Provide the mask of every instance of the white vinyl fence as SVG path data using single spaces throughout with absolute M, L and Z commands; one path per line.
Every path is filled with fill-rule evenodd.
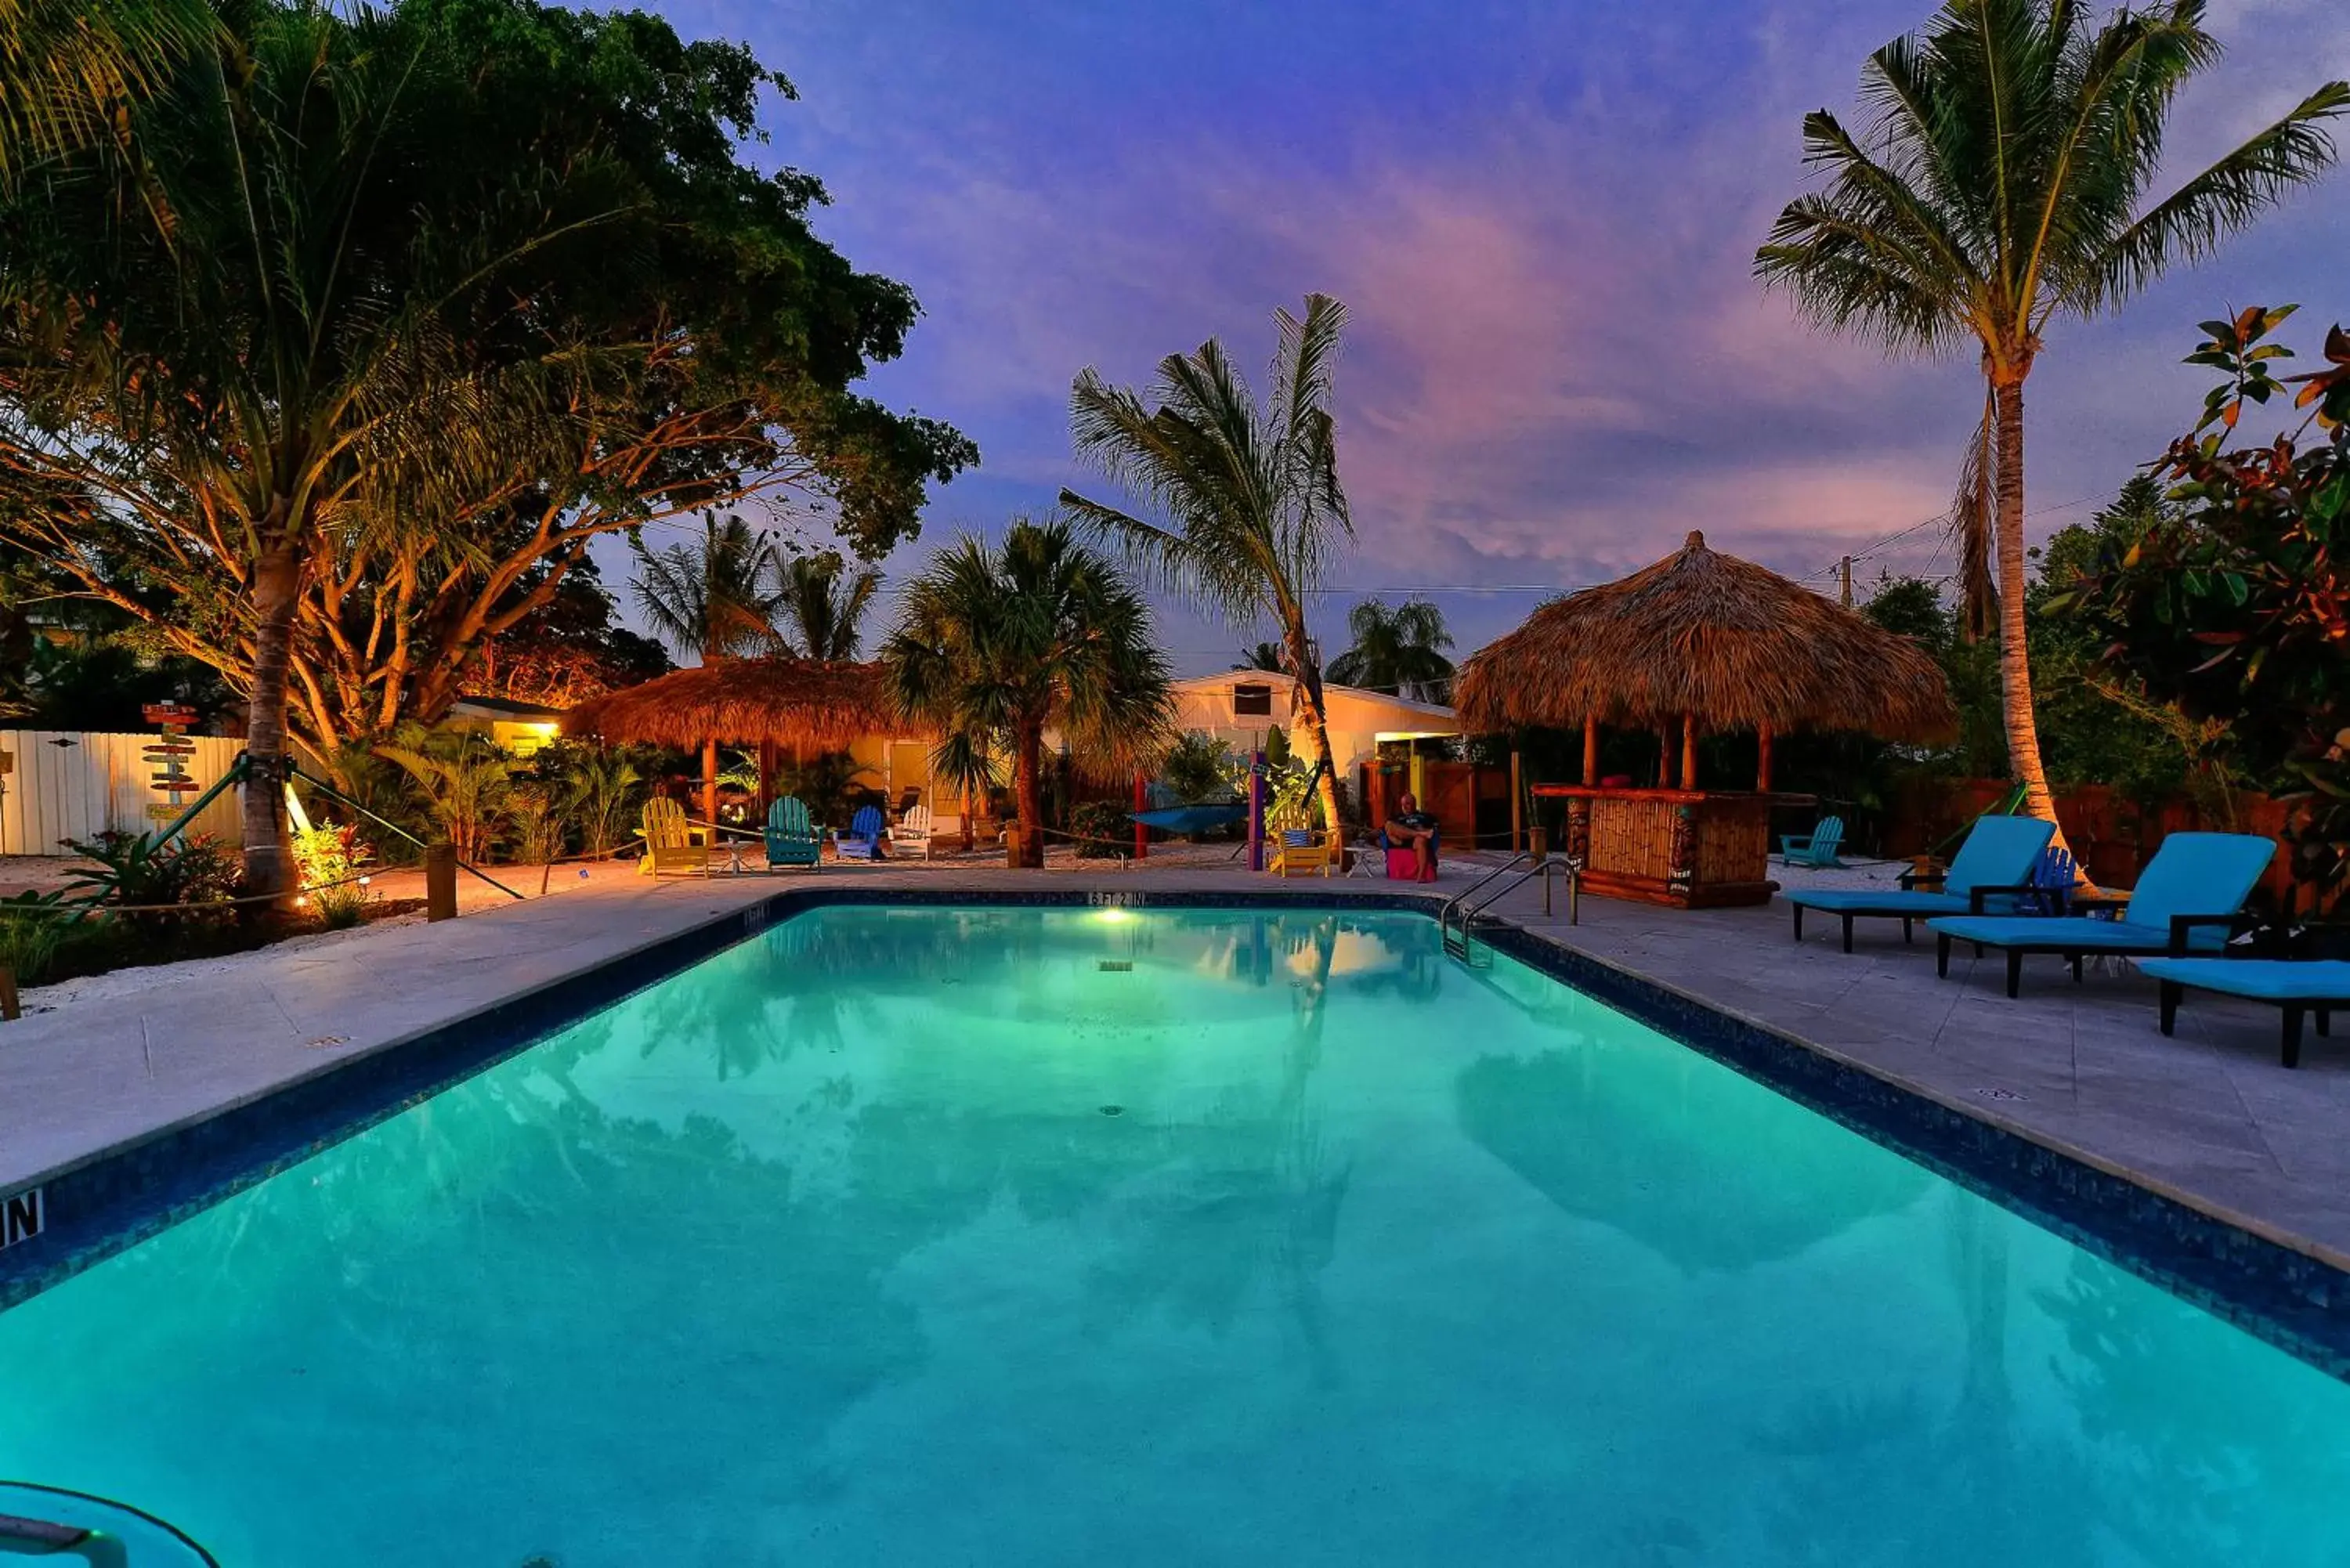
M 168 805 L 171 796 L 150 786 L 159 769 L 142 750 L 161 741 L 161 732 L 102 733 L 0 730 L 0 752 L 14 753 L 14 767 L 0 781 L 0 855 L 62 855 L 62 838 L 88 839 L 107 829 L 144 833 L 163 826 L 146 808 Z M 222 737 L 189 736 L 194 753 L 182 759 L 182 771 L 205 787 L 218 781 L 228 770 L 244 742 Z M 233 844 L 239 838 L 239 790 L 230 789 L 212 802 L 189 830 L 217 835 Z

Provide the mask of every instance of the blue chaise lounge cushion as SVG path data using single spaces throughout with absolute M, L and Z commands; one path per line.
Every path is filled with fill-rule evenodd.
M 2307 961 L 2207 958 L 2151 958 L 2139 961 L 2138 968 L 2150 977 L 2214 992 L 2262 1002 L 2312 1002 L 2337 999 L 2350 1006 L 2350 961 Z
M 2023 885 L 2054 833 L 2054 826 L 2036 818 L 2003 815 L 1981 817 L 1975 823 L 1944 877 L 1942 891 L 1931 892 L 1908 889 L 1800 888 L 1784 894 L 1789 902 L 1829 913 L 1923 918 L 1970 913 L 1970 892 L 1976 887 L 2014 887 Z
M 1966 917 L 1935 919 L 1930 928 L 1939 935 L 1990 946 L 2026 946 L 2055 950 L 2161 950 L 2169 943 L 2171 919 L 2180 915 L 2225 915 L 2238 912 L 2275 855 L 2275 842 L 2263 836 L 2213 833 L 2177 833 L 2165 837 L 2118 919 Z M 2225 945 L 2227 932 L 2220 927 L 2205 927 L 2190 931 L 2188 946 L 2200 951 L 2217 951 Z

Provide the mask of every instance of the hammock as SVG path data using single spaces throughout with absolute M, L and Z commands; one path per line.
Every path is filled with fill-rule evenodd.
M 1195 833 L 1230 825 L 1246 818 L 1248 807 L 1241 802 L 1218 805 L 1200 805 L 1153 809 L 1129 814 L 1131 820 L 1147 826 L 1180 833 Z

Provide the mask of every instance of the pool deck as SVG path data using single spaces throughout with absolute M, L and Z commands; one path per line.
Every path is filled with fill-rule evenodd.
M 1528 886 L 1496 911 L 1532 934 L 1624 968 L 1772 1028 L 1941 1103 L 2058 1148 L 2348 1270 L 2350 1266 L 2350 1040 L 2310 1039 L 2298 1071 L 2278 1065 L 2276 1011 L 2192 996 L 2175 1040 L 2158 1033 L 2152 984 L 2127 970 L 2094 971 L 2075 986 L 2054 959 L 2029 963 L 2022 1000 L 2004 999 L 1998 960 L 1971 964 L 1960 949 L 1949 981 L 1936 979 L 1930 940 L 1905 949 L 1895 925 L 1863 932 L 1855 956 L 1838 952 L 1832 921 L 1799 946 L 1789 939 L 1785 908 L 1690 913 L 1586 898 L 1578 926 L 1542 913 L 1539 888 Z M 0 1195 L 75 1168 L 615 960 L 808 880 L 803 875 L 648 881 L 619 877 L 437 925 L 402 925 L 338 941 L 269 950 L 79 999 L 0 1026 Z M 964 866 L 824 869 L 822 882 L 972 893 L 1115 890 L 1162 894 L 1283 891 L 1333 899 L 1410 889 L 1380 881 L 1334 878 L 1278 884 L 1229 867 L 1035 873 Z M 1460 891 L 1474 872 L 1454 867 L 1436 892 Z

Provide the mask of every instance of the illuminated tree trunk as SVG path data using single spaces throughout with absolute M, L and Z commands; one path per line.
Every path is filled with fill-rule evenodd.
M 2011 775 L 2025 789 L 2024 807 L 2028 815 L 2055 825 L 2057 816 L 2041 759 L 2029 658 L 2025 597 L 2023 378 L 2030 372 L 2028 358 L 2021 369 L 1993 377 L 1996 431 L 1995 518 L 2000 597 L 2001 670 L 2005 734 Z M 2060 826 L 2053 843 L 2060 848 L 2065 844 Z
M 252 591 L 255 621 L 245 746 L 252 770 L 242 794 L 242 838 L 247 891 L 276 896 L 281 904 L 292 894 L 291 852 L 283 809 L 291 649 L 301 563 L 293 545 L 281 542 L 263 553 L 255 562 Z

